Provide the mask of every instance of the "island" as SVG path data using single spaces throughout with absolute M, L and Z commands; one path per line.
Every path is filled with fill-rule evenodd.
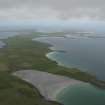
M 35 86 L 27 82 L 16 76 L 12 75 L 12 74 L 22 70 L 34 70 L 50 73 L 56 75 L 66 76 L 69 78 L 76 79 L 74 80 L 82 81 L 88 83 L 90 83 L 99 88 L 105 89 L 105 82 L 97 79 L 96 77 L 92 75 L 82 71 L 76 68 L 68 68 L 61 66 L 60 66 L 56 63 L 58 62 L 52 61 L 45 56 L 47 53 L 51 52 L 51 49 L 48 48 L 52 46 L 51 45 L 32 40 L 33 38 L 38 37 L 39 33 L 32 33 L 34 34 L 26 35 L 19 35 L 7 38 L 8 39 L 1 39 L 2 42 L 6 44 L 5 45 L 4 47 L 0 49 L 0 104 L 5 105 L 48 105 L 60 105 L 60 103 L 53 101 L 46 100 Z

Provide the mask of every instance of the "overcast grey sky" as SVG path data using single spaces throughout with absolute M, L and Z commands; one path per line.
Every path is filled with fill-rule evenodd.
M 0 20 L 33 20 L 63 20 L 80 19 L 88 19 L 101 20 L 105 20 L 105 0 L 0 0 Z

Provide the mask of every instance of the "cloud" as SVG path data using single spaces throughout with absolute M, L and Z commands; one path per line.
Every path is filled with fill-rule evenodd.
M 101 20 L 105 20 L 105 12 L 104 14 L 105 8 L 105 0 L 0 0 L 0 20 L 10 20 L 14 19 L 15 20 L 40 20 L 38 19 L 45 20 L 62 20 L 79 19 L 85 18 L 88 19 Z

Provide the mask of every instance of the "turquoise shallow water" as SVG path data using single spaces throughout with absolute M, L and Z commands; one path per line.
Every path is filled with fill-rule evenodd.
M 67 88 L 63 91 L 57 96 L 57 100 L 65 105 L 105 105 L 105 91 L 103 90 L 98 89 L 95 87 L 89 84 L 86 84 L 82 83 L 84 84 L 80 84 L 72 86 L 71 86 Z

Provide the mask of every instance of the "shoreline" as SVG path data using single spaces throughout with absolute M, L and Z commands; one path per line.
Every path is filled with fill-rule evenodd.
M 66 91 L 64 90 L 72 86 L 79 84 L 83 83 L 82 82 L 80 83 L 74 83 L 66 85 L 64 86 L 66 87 L 62 87 L 53 94 L 52 98 L 56 101 L 58 101 L 57 98 L 61 92 L 62 92 Z M 85 84 L 86 84 L 86 83 L 85 82 Z
M 71 79 L 65 76 L 62 76 L 49 73 L 40 71 L 32 70 L 20 70 L 22 71 L 17 71 L 14 73 L 13 74 L 13 75 L 18 77 L 23 80 L 31 84 L 37 88 L 42 96 L 47 100 L 50 101 L 57 101 L 56 97 L 57 97 L 58 94 L 66 88 L 68 88 L 70 86 L 81 83 L 83 82 L 77 80 Z
M 80 72 L 79 77 L 81 73 L 83 77 L 84 75 L 84 77 L 82 80 L 81 77 L 79 79 L 76 75 L 76 78 L 74 74 L 74 77 L 71 77 L 73 76 L 68 74 L 64 75 L 66 72 L 64 74 L 60 73 L 62 74 L 58 73 L 61 75 L 76 79 L 77 80 L 78 80 L 82 81 L 86 83 L 90 83 L 98 88 L 105 89 L 105 81 L 97 79 L 98 78 L 94 75 L 90 75 L 92 74 L 79 70 L 81 69 L 75 68 L 74 67 L 72 68 L 68 67 L 61 63 L 57 62 L 57 61 L 52 59 L 48 57 L 49 55 L 50 54 L 55 52 L 59 52 L 59 50 L 56 49 L 53 45 L 46 42 L 42 42 L 38 40 L 35 38 L 31 40 L 35 41 L 49 45 L 51 47 L 48 47 L 49 51 L 45 54 L 45 58 L 46 57 L 50 60 L 56 62 L 57 65 L 68 69 L 76 69 L 78 73 L 79 72 Z M 90 77 L 89 79 L 87 76 L 91 76 Z M 87 77 L 87 79 L 85 81 L 86 76 Z M 63 51 L 64 54 L 66 52 L 64 51 Z M 62 53 L 62 49 L 61 51 Z
M 18 36 L 20 37 L 15 37 L 4 40 L 4 41 L 8 46 L 6 51 L 6 53 L 4 49 L 4 53 L 3 58 L 7 59 L 9 55 L 9 60 L 7 60 L 8 62 L 2 62 L 5 64 L 5 68 L 6 66 L 8 67 L 7 70 L 9 71 L 9 75 L 10 74 L 16 71 L 18 72 L 18 70 L 26 69 L 28 70 L 33 69 L 32 71 L 36 70 L 45 71 L 55 75 L 57 74 L 58 75 L 69 76 L 66 78 L 69 78 L 71 80 L 70 78 L 74 78 L 78 80 L 78 81 L 80 80 L 86 82 L 94 84 L 92 85 L 101 86 L 99 85 L 104 86 L 104 85 L 105 84 L 101 85 L 100 81 L 98 81 L 92 76 L 78 70 L 74 71 L 76 69 L 68 69 L 61 66 L 58 66 L 57 63 L 53 62 L 47 58 L 45 56 L 46 53 L 51 52 L 51 49 L 48 49 L 49 45 L 50 46 L 52 45 L 36 42 L 32 42 L 32 36 L 28 37 L 24 37 Z M 43 94 L 44 94 L 48 97 L 52 92 L 52 97 L 56 97 L 55 96 L 60 90 L 60 89 L 63 85 L 65 88 L 65 84 L 67 85 L 68 82 L 64 84 L 58 84 L 60 85 L 57 90 L 56 89 L 55 89 L 57 85 L 51 89 L 52 88 L 46 88 L 46 89 L 44 92 L 43 89 L 41 88 L 45 88 L 46 84 L 47 83 L 42 84 L 41 82 L 42 85 L 34 85 L 34 88 L 35 86 L 38 90 L 37 86 L 43 91 L 40 92 L 44 93 L 41 95 L 44 96 Z M 49 83 L 48 85 L 52 87 L 53 83 Z M 49 94 L 45 94 L 46 93 L 46 91 L 50 91 L 50 93 Z M 30 80 L 25 79 L 25 81 L 30 82 L 30 81 Z M 32 84 L 35 81 L 31 81 L 31 82 L 33 82 L 29 84 Z M 29 62 L 24 62 L 26 61 L 31 61 Z M 25 58 L 25 61 L 22 60 Z M 14 47 L 16 48 L 14 51 Z M 20 61 L 18 64 L 18 60 Z M 15 51 L 14 52 L 14 53 L 11 52 Z M 12 62 L 9 62 L 10 60 Z M 9 67 L 7 65 L 8 63 Z M 41 77 L 40 74 L 39 77 Z M 55 93 L 53 92 L 54 90 L 55 92 Z M 12 50 L 7 50 L 10 49 Z M 17 50 L 20 49 L 22 50 Z M 31 75 L 30 78 L 32 77 Z M 43 49 L 43 53 L 42 51 Z M 63 87 L 62 89 L 64 89 Z M 25 93 L 27 93 L 26 91 Z M 18 52 L 20 53 L 17 53 Z M 26 56 L 27 55 L 29 56 Z M 69 70 L 71 71 L 68 71 Z M 34 91 L 33 92 L 34 94 Z M 58 90 L 59 89 L 59 91 Z
M 50 60 L 56 62 L 58 66 L 60 66 L 68 68 L 70 67 L 67 67 L 63 64 L 59 62 L 58 62 L 52 58 L 54 57 L 50 56 L 54 54 L 53 53 L 59 52 L 57 51 L 53 51 L 52 49 L 52 51 L 46 54 L 45 56 Z

